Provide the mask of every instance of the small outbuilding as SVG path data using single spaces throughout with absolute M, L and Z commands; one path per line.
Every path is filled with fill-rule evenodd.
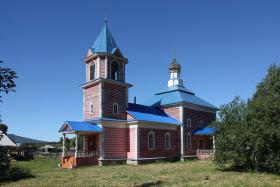
M 8 136 L 1 131 L 0 132 L 0 146 L 5 147 L 16 147 L 16 143 L 11 140 Z
M 50 145 L 46 145 L 44 146 L 39 148 L 40 150 L 47 153 L 50 152 L 54 152 L 54 151 L 56 148 L 54 146 Z

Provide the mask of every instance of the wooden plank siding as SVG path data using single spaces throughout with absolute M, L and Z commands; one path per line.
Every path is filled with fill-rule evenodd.
M 127 88 L 123 86 L 118 85 L 104 82 L 102 85 L 102 108 L 103 114 L 102 116 L 106 118 L 122 119 L 126 119 L 126 112 Z M 118 106 L 119 114 L 113 114 L 113 105 L 116 101 L 118 104 Z
M 178 121 L 181 122 L 181 118 L 182 116 L 180 107 L 182 107 L 180 106 L 178 107 L 173 107 L 163 108 L 164 111 L 169 115 L 174 118 Z
M 100 98 L 101 100 L 100 93 L 100 88 L 101 88 L 99 84 L 98 84 L 90 87 L 88 87 L 85 89 L 84 90 L 84 119 L 86 120 L 99 117 L 101 116 L 100 109 Z M 93 104 L 94 109 L 94 113 L 92 115 L 90 112 L 90 105 Z
M 140 143 L 139 148 L 140 154 L 140 158 L 144 158 L 163 157 L 167 157 L 178 156 L 179 154 L 179 143 L 178 138 L 179 136 L 178 131 L 174 130 L 155 129 L 151 128 L 139 128 Z M 152 130 L 155 134 L 155 149 L 149 149 L 148 146 L 148 133 Z M 171 148 L 169 149 L 165 149 L 165 133 L 168 132 L 171 134 Z
M 105 158 L 109 159 L 110 158 L 127 158 L 127 128 L 119 128 L 109 127 L 105 127 L 103 128 L 104 132 L 104 150 Z

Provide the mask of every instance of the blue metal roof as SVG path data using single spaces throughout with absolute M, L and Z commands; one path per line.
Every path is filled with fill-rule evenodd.
M 114 40 L 112 35 L 109 30 L 106 21 L 105 24 L 100 33 L 98 37 L 91 48 L 94 54 L 95 53 L 109 53 L 114 54 L 117 50 L 121 53 L 117 45 Z
M 181 123 L 176 120 L 176 119 L 169 116 L 162 110 L 155 107 L 129 103 L 128 106 L 127 112 L 136 120 L 139 121 L 144 121 L 155 122 L 171 124 L 177 125 L 181 125 Z
M 185 102 L 210 108 L 215 109 L 213 110 L 217 110 L 219 109 L 215 106 L 198 97 L 191 91 L 183 87 L 179 86 L 171 86 L 173 87 L 168 87 L 164 89 L 142 104 L 144 104 L 149 106 L 156 105 L 167 105 L 176 103 Z
M 206 127 L 198 129 L 193 132 L 194 135 L 214 135 L 216 130 L 214 127 Z
M 59 131 L 60 132 L 102 132 L 102 128 L 99 126 L 98 125 L 86 122 L 67 121 L 62 125 L 62 126 Z

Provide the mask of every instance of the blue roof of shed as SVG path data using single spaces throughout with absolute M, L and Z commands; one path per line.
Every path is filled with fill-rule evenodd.
M 113 54 L 118 50 L 120 51 L 115 41 L 114 40 L 112 35 L 108 28 L 106 21 L 105 24 L 100 33 L 98 37 L 91 48 L 94 54 L 95 53 L 109 53 Z
M 145 102 L 144 103 L 144 104 L 149 106 L 156 105 L 167 105 L 176 103 L 185 102 L 210 108 L 215 109 L 213 110 L 217 110 L 219 109 L 215 106 L 198 97 L 191 91 L 183 87 L 179 86 L 171 86 L 173 87 L 168 87 L 164 89 Z
M 67 121 L 63 124 L 63 125 L 59 131 L 60 132 L 102 132 L 102 128 L 99 126 L 98 125 L 86 122 Z M 68 126 L 68 127 L 66 126 L 67 124 Z
M 139 121 L 145 121 L 154 122 L 165 123 L 169 124 L 180 125 L 180 121 L 179 123 L 176 119 L 169 116 L 162 110 L 155 107 L 129 103 L 128 106 L 127 112 L 136 120 Z
M 194 135 L 214 135 L 216 130 L 214 127 L 206 127 L 198 129 L 193 132 Z

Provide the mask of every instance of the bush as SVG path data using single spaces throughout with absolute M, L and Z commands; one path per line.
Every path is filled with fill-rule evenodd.
M 30 170 L 23 168 L 16 167 L 12 167 L 8 169 L 4 174 L 0 176 L 0 183 L 2 182 L 17 181 L 21 179 L 28 178 L 34 177 L 33 176 L 30 172 Z
M 30 178 L 34 176 L 30 173 L 30 170 L 23 168 L 15 167 L 11 167 L 9 171 L 7 176 L 6 177 L 6 181 L 15 181 L 26 178 Z
M 10 161 L 7 155 L 7 151 L 2 147 L 0 145 L 0 181 L 4 179 L 8 172 L 10 168 Z
M 32 176 L 29 170 L 22 168 L 15 167 L 11 167 L 9 157 L 8 159 L 7 151 L 2 147 L 0 147 L 0 183 L 3 182 L 12 181 L 16 181 L 24 178 L 28 178 L 32 177 Z

